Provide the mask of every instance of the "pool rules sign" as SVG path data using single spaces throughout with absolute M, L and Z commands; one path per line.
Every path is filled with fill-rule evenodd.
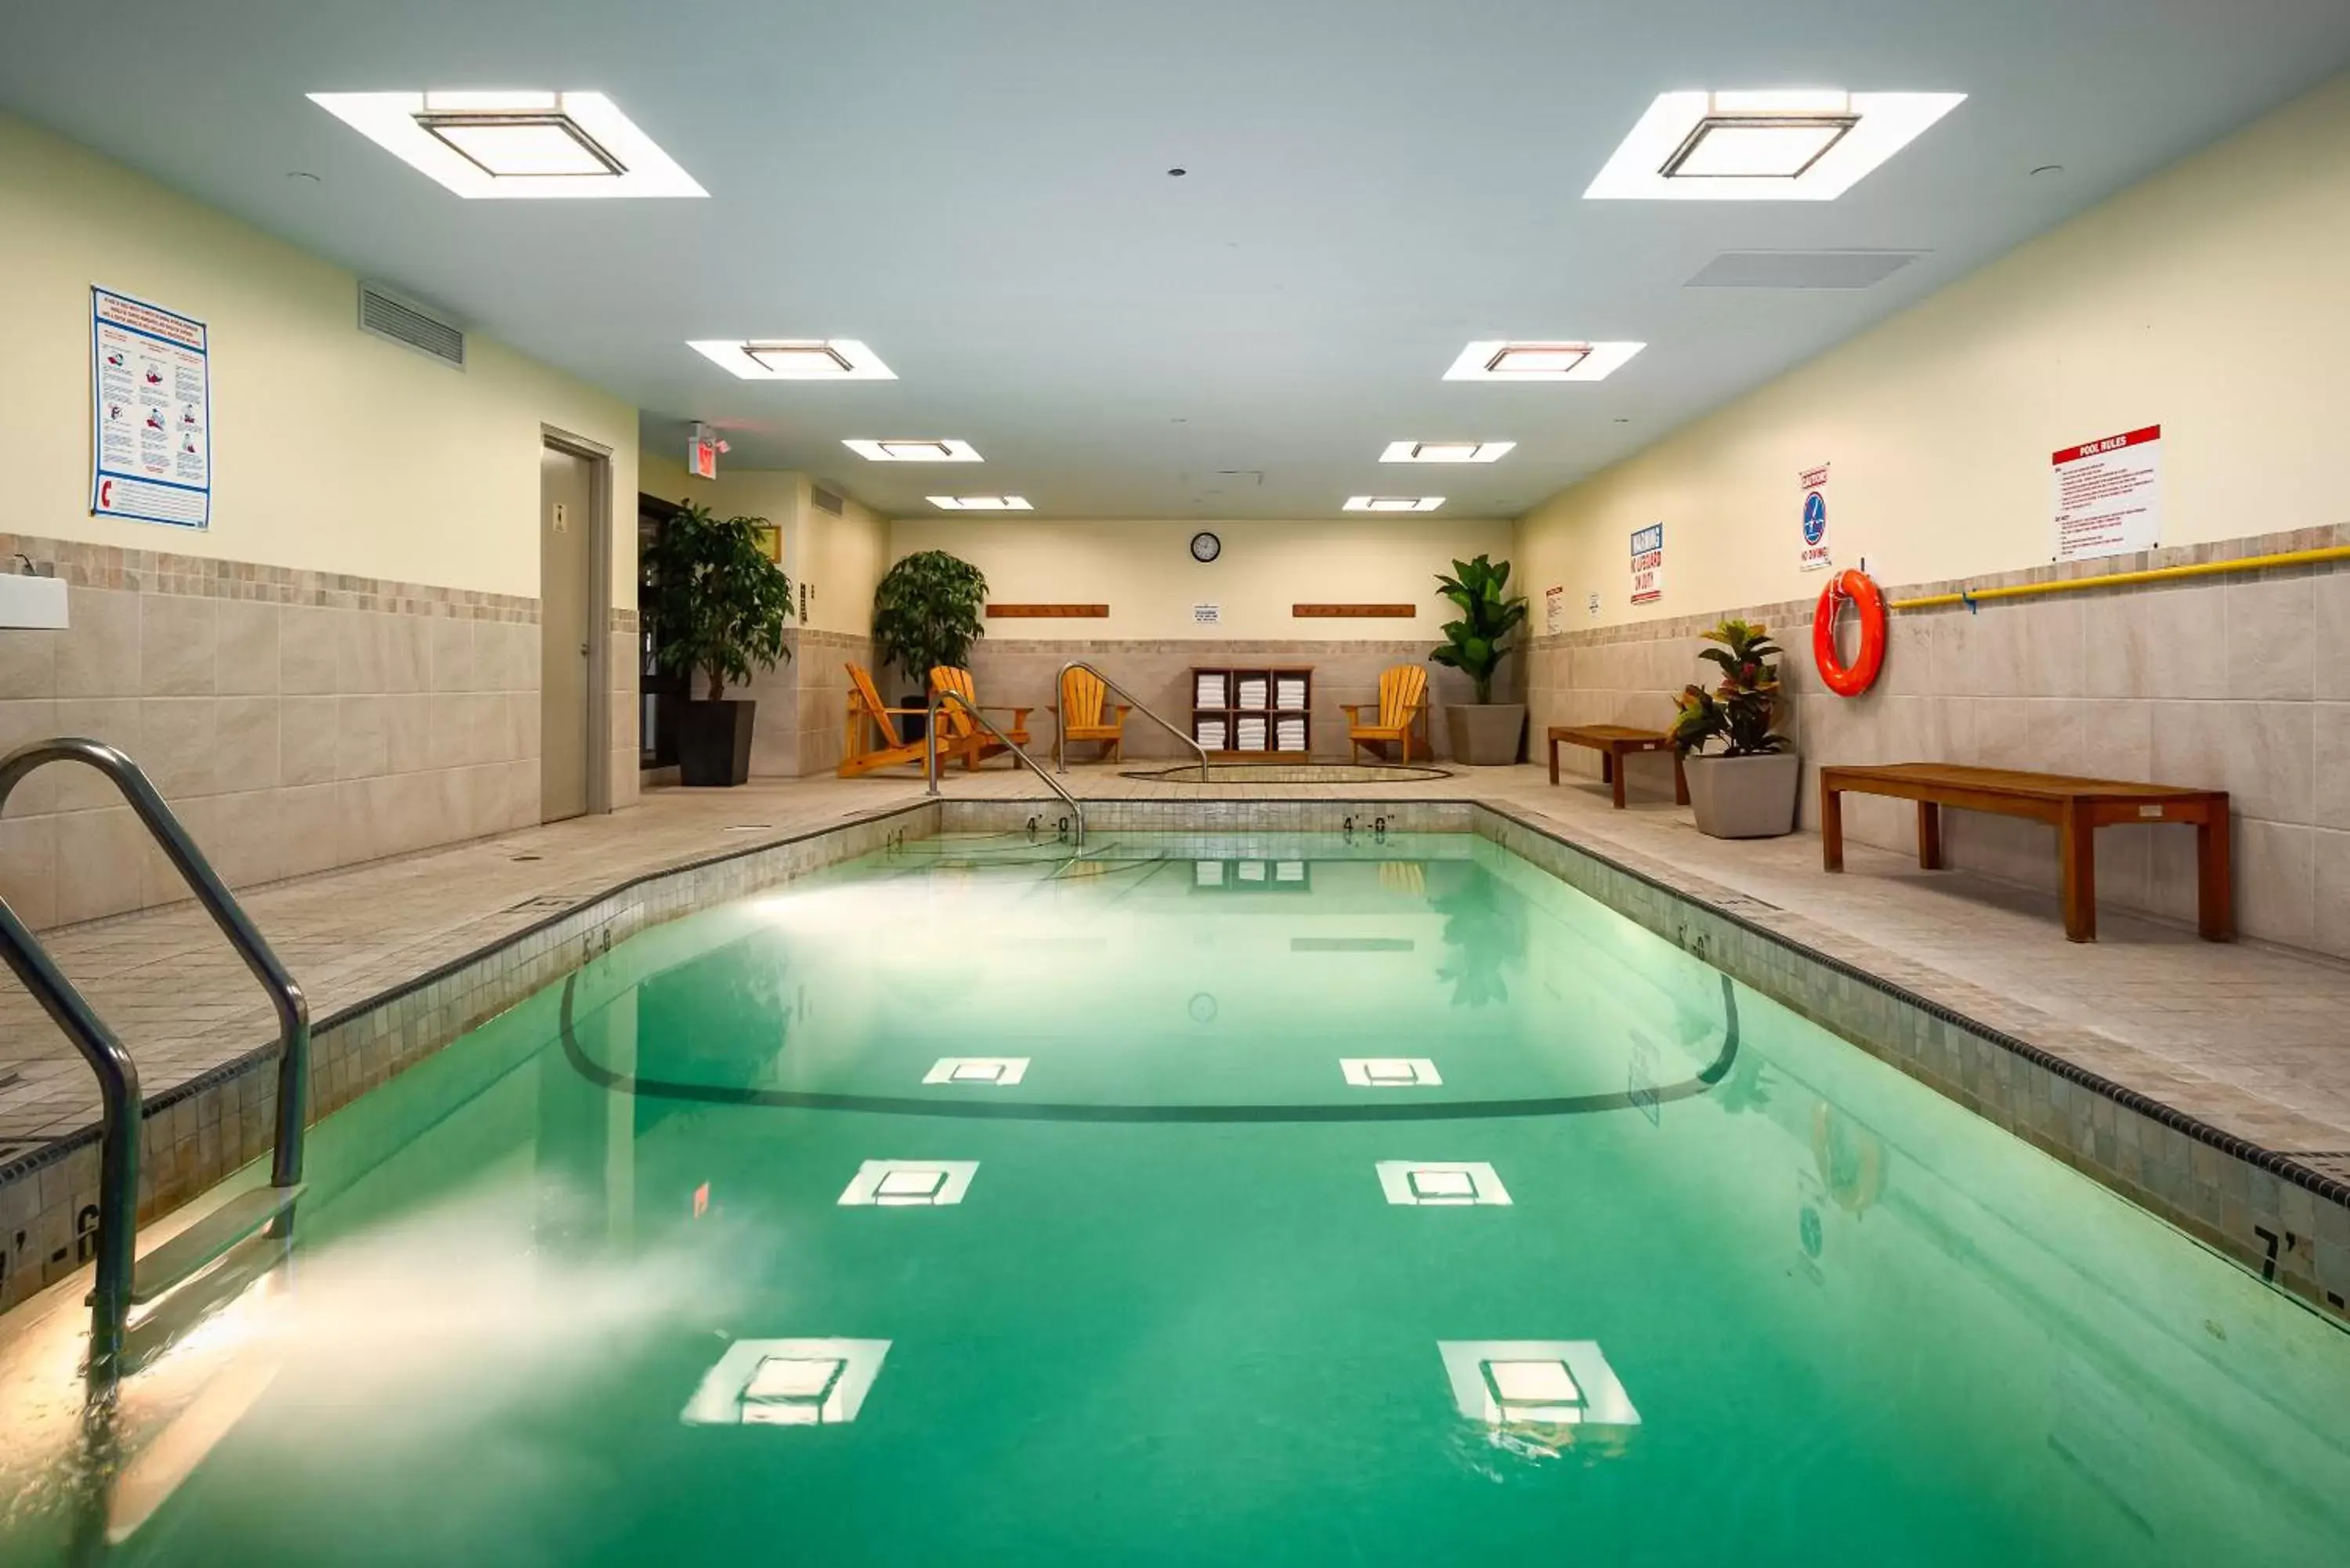
M 2161 426 L 2155 425 L 2057 451 L 2051 455 L 2054 559 L 2059 562 L 2132 553 L 2154 548 L 2159 540 Z

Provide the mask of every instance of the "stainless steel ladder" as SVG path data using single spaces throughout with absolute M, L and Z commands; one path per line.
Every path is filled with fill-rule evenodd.
M 939 722 L 942 698 L 951 700 L 1055 792 L 1069 808 L 1074 820 L 1074 846 L 1081 850 L 1086 837 L 1084 808 L 1077 799 L 960 693 L 932 686 L 928 703 L 925 763 L 926 795 L 940 795 Z
M 105 774 L 115 784 L 247 967 L 268 992 L 281 1026 L 275 1147 L 270 1186 L 236 1197 L 142 1258 L 136 1251 L 138 1176 L 143 1110 L 136 1065 L 125 1049 L 5 900 L 0 898 L 0 956 L 93 1068 L 100 1083 L 103 1108 L 91 1334 L 87 1376 L 93 1391 L 110 1390 L 120 1376 L 130 1308 L 154 1301 L 197 1274 L 245 1238 L 267 1227 L 272 1237 L 289 1237 L 301 1179 L 310 1030 L 306 997 L 137 764 L 114 746 L 86 738 L 64 738 L 25 744 L 0 760 L 0 814 L 16 784 L 47 763 L 79 762 Z
M 1198 755 L 1201 784 L 1211 782 L 1209 756 L 1193 735 L 1173 725 L 1107 675 L 1085 660 L 1072 660 L 1063 665 L 1054 685 L 1060 704 L 1054 709 L 1055 722 L 1055 772 L 1066 773 L 1062 711 L 1067 704 L 1066 677 L 1071 670 L 1083 670 L 1103 682 L 1107 689 L 1190 747 Z

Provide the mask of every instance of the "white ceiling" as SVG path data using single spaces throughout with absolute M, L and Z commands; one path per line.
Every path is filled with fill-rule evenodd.
M 0 103 L 633 400 L 663 444 L 698 417 L 727 431 L 733 465 L 801 468 L 893 514 L 937 489 L 1024 493 L 1045 516 L 1328 517 L 1349 493 L 1443 493 L 1451 514 L 1509 516 L 2350 64 L 2350 6 L 2340 0 L 700 0 L 687 6 L 602 0 L 0 0 Z M 1668 88 L 1783 86 L 1966 91 L 1970 101 L 1835 203 L 1586 202 L 1581 191 L 1653 96 Z M 601 88 L 711 192 L 707 202 L 462 202 L 305 101 L 306 91 L 472 87 Z M 1440 373 L 1473 337 L 1645 338 L 1650 348 L 1604 384 L 1446 384 Z M 1684 288 L 1724 249 L 1918 249 L 1931 254 L 1863 292 Z M 859 337 L 901 379 L 852 385 L 738 382 L 685 347 L 697 337 Z M 985 466 L 868 465 L 841 448 L 843 437 L 967 438 Z M 1514 440 L 1517 450 L 1494 465 L 1383 468 L 1375 458 L 1396 438 Z

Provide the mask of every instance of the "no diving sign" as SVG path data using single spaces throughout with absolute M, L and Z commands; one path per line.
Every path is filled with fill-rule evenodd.
M 1805 572 L 1828 568 L 1832 564 L 1832 553 L 1828 539 L 1828 511 L 1825 498 L 1830 465 L 1823 464 L 1800 473 L 1802 544 L 1799 555 L 1799 567 Z

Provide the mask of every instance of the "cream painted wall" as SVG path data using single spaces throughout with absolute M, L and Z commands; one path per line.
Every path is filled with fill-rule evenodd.
M 355 276 L 16 119 L 0 113 L 0 531 L 537 597 L 539 454 L 544 424 L 611 449 L 613 494 L 626 521 L 637 486 L 637 412 L 625 402 L 473 334 L 464 372 L 358 331 Z M 92 517 L 89 514 L 89 286 L 99 283 L 206 321 L 212 338 L 215 504 L 209 532 Z M 613 528 L 617 602 L 633 604 L 634 528 Z
M 2350 75 L 2345 75 L 2189 160 L 2125 192 L 1900 315 L 1551 500 L 1520 522 L 1517 543 L 1532 596 L 1554 583 L 1567 588 L 1570 629 L 1783 600 L 1816 593 L 1820 578 L 1798 571 L 1800 470 L 1831 463 L 1830 536 L 1839 566 L 1859 563 L 1887 586 L 2018 569 L 2052 559 L 2049 454 L 2058 448 L 2158 422 L 2164 428 L 2162 545 L 2188 544 L 2350 522 L 2343 367 L 2350 362 Z M 1628 535 L 1657 520 L 1667 524 L 1667 594 L 1637 612 L 1627 603 Z M 1702 352 L 1702 344 L 1658 344 L 1648 355 Z M 1589 591 L 1603 597 L 1598 618 L 1583 611 Z
M 1324 522 L 1074 521 L 988 517 L 899 519 L 889 529 L 891 561 L 922 549 L 946 549 L 981 568 L 995 602 L 1107 604 L 1107 619 L 1004 619 L 989 622 L 992 634 L 1022 639 L 1173 639 L 1222 640 L 1425 638 L 1433 642 L 1448 616 L 1433 578 L 1456 557 L 1510 555 L 1513 529 L 1508 522 L 1427 516 L 1348 519 Z M 1295 602 L 1409 602 L 1418 607 L 1412 620 L 1298 619 L 1290 611 Z M 1202 529 L 1220 535 L 1223 551 L 1211 565 L 1192 562 L 1187 541 Z M 1199 626 L 1192 607 L 1208 601 L 1220 605 L 1220 625 Z
M 806 586 L 808 614 L 802 625 L 810 629 L 863 636 L 869 630 L 872 592 L 887 562 L 888 523 L 868 508 L 845 496 L 842 514 L 836 515 L 814 505 L 809 480 L 797 472 L 729 469 L 722 457 L 717 479 L 706 482 L 691 476 L 678 458 L 648 450 L 640 453 L 639 469 L 645 491 L 667 500 L 691 498 L 727 514 L 763 516 L 783 528 L 784 566 L 796 585 Z

